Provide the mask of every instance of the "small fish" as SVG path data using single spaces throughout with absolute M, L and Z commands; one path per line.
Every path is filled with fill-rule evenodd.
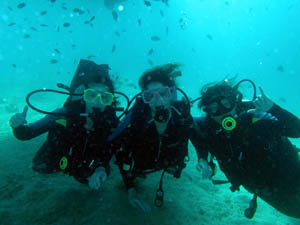
M 14 22 L 10 23 L 7 25 L 10 27 L 16 25 L 16 23 Z
M 164 2 L 166 6 L 169 6 L 168 1 L 169 0 L 162 0 L 163 4 Z
M 167 25 L 166 30 L 166 35 L 170 34 L 169 33 L 169 29 Z
M 225 5 L 227 5 L 228 7 L 229 3 L 228 1 L 227 1 L 225 1 Z
M 150 66 L 153 66 L 154 64 L 152 60 L 151 59 L 147 59 L 149 60 L 147 61 Z
M 16 7 L 20 9 L 25 7 L 27 5 L 25 3 L 21 3 L 17 5 L 18 6 Z
M 118 20 L 118 16 L 117 12 L 113 10 L 112 12 L 112 16 L 115 21 L 117 22 Z
M 182 23 L 183 22 L 183 18 L 180 18 L 179 23 Z
M 78 8 L 74 8 L 73 11 L 74 13 L 78 13 L 80 15 L 84 14 L 84 10 Z
M 115 31 L 115 35 L 119 37 L 120 37 L 120 33 L 117 31 Z
M 160 41 L 161 40 L 160 37 L 156 36 L 152 36 L 151 39 L 153 41 Z
M 138 24 L 141 25 L 141 19 L 138 19 Z
M 116 45 L 114 44 L 113 44 L 111 52 L 114 53 L 116 49 Z
M 61 8 L 65 10 L 67 10 L 67 7 L 63 6 Z
M 213 39 L 212 35 L 208 34 L 206 36 L 209 40 L 213 40 Z
M 40 24 L 41 27 L 48 27 L 48 25 L 46 24 Z
M 57 1 L 55 0 L 50 0 L 51 3 L 55 3 Z
M 163 17 L 164 17 L 164 13 L 161 9 L 160 11 L 160 15 Z
M 57 54 L 61 54 L 60 53 L 59 49 L 54 49 L 54 50 Z
M 84 24 L 89 24 L 91 22 L 89 21 L 84 21 Z
M 74 44 L 72 44 L 72 48 L 75 49 L 76 47 L 76 45 Z
M 14 11 L 13 10 L 9 5 L 8 8 L 10 11 Z
M 47 13 L 47 11 L 44 11 L 40 12 L 40 15 L 46 15 Z
M 34 26 L 30 27 L 30 29 L 37 32 L 38 30 L 34 27 L 32 27 Z
M 24 38 L 26 39 L 30 38 L 30 35 L 28 34 L 24 34 Z
M 129 82 L 128 87 L 133 87 L 134 89 L 138 89 L 137 88 L 136 84 L 132 83 L 130 83 Z
M 12 64 L 12 67 L 15 68 L 17 67 L 16 64 Z
M 148 52 L 148 56 L 152 55 L 154 51 L 152 47 Z
M 284 103 L 288 102 L 287 101 L 284 97 L 280 97 L 279 100 Z
M 277 70 L 281 72 L 284 72 L 284 67 L 281 65 L 277 67 Z
M 55 64 L 59 62 L 55 59 L 51 59 L 50 62 L 51 64 Z
M 60 27 L 58 26 L 56 31 L 59 32 L 60 32 Z
M 69 27 L 70 25 L 70 23 L 66 22 L 62 25 L 65 27 Z
M 149 1 L 145 0 L 144 0 L 144 4 L 149 7 L 151 6 L 151 3 Z
M 90 21 L 94 21 L 95 20 L 95 16 L 92 16 L 90 19 Z
M 90 55 L 86 58 L 91 59 L 96 57 L 94 55 Z

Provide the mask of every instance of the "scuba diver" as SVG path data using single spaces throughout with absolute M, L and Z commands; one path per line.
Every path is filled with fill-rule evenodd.
M 156 193 L 155 206 L 162 207 L 164 194 L 163 187 L 163 177 L 166 172 L 172 175 L 176 178 L 180 178 L 182 170 L 186 167 L 186 161 L 188 154 L 188 144 L 190 129 L 193 124 L 193 120 L 190 114 L 190 109 L 189 100 L 183 92 L 187 100 L 177 100 L 177 92 L 176 77 L 182 75 L 178 69 L 179 65 L 175 64 L 167 64 L 156 67 L 143 73 L 139 80 L 139 85 L 142 91 L 140 94 L 136 95 L 134 104 L 120 124 L 115 135 L 121 144 L 120 150 L 116 153 L 118 165 L 126 187 L 128 192 L 129 203 L 135 208 L 138 208 L 145 212 L 150 212 L 150 206 L 140 198 L 136 191 L 136 178 L 146 178 L 146 175 L 158 171 L 162 171 L 159 187 Z
M 202 157 L 201 161 L 202 165 L 212 163 L 211 159 L 207 161 L 208 151 L 217 161 L 220 168 L 224 173 L 228 181 L 213 180 L 214 184 L 231 183 L 231 192 L 238 191 L 241 186 L 254 195 L 249 207 L 244 212 L 245 216 L 250 219 L 254 216 L 257 206 L 257 196 L 282 213 L 291 217 L 300 218 L 300 172 L 299 149 L 292 145 L 288 138 L 300 138 L 300 120 L 295 116 L 271 101 L 260 88 L 261 96 L 256 97 L 256 89 L 254 83 L 247 79 L 253 84 L 255 93 L 253 101 L 244 102 L 242 93 L 237 89 L 244 80 L 233 86 L 232 82 L 226 81 L 212 85 L 207 85 L 202 89 L 199 107 L 206 113 L 206 117 L 194 119 L 198 131 L 199 143 L 197 150 Z
M 66 173 L 72 176 L 80 182 L 86 184 L 93 189 L 99 189 L 103 184 L 110 172 L 109 162 L 113 154 L 113 147 L 106 140 L 118 124 L 119 120 L 114 107 L 115 101 L 115 89 L 112 81 L 109 75 L 109 66 L 105 64 L 98 65 L 91 61 L 81 59 L 71 84 L 70 88 L 63 86 L 71 93 L 63 108 L 48 113 L 40 110 L 39 111 L 49 114 L 40 120 L 33 123 L 27 124 L 26 115 L 28 108 L 25 106 L 23 113 L 18 113 L 11 118 L 10 123 L 16 138 L 20 140 L 29 140 L 42 134 L 48 132 L 47 140 L 45 142 L 36 154 L 33 160 L 33 170 L 42 173 L 53 173 L 59 171 Z

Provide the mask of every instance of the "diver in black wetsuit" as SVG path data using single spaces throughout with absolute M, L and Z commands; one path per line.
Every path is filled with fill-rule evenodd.
M 91 61 L 85 60 L 81 60 L 78 67 L 70 87 L 70 92 L 75 93 L 84 93 L 83 96 L 77 97 L 72 96 L 66 102 L 62 108 L 55 111 L 59 116 L 48 115 L 36 122 L 30 124 L 26 124 L 26 116 L 27 108 L 24 108 L 24 112 L 17 114 L 11 118 L 10 124 L 16 137 L 21 140 L 29 140 L 42 134 L 48 132 L 47 139 L 35 156 L 33 160 L 33 169 L 40 173 L 52 173 L 58 171 L 62 171 L 76 178 L 79 182 L 87 184 L 93 189 L 98 189 L 106 179 L 109 173 L 109 162 L 114 152 L 106 140 L 118 124 L 118 119 L 115 111 L 112 106 L 114 101 L 114 88 L 113 83 L 109 76 L 109 66 L 104 64 L 98 65 Z
M 188 154 L 188 144 L 190 129 L 193 123 L 193 120 L 190 114 L 190 109 L 187 101 L 181 100 L 177 100 L 177 95 L 175 77 L 181 75 L 177 64 L 167 64 L 145 72 L 138 81 L 142 91 L 141 95 L 137 97 L 136 102 L 127 116 L 120 122 L 121 130 L 118 138 L 121 143 L 121 148 L 117 155 L 118 163 L 123 179 L 128 190 L 129 201 L 132 206 L 146 211 L 150 210 L 150 206 L 140 199 L 137 194 L 135 189 L 136 185 L 135 180 L 138 176 L 145 178 L 147 174 L 163 170 L 161 178 L 160 186 L 157 192 L 155 205 L 160 207 L 163 203 L 163 197 L 162 180 L 165 172 L 172 174 L 174 177 L 179 178 L 186 165 L 186 158 Z
M 254 195 L 249 208 L 245 210 L 245 216 L 249 218 L 253 217 L 257 208 L 256 198 L 259 197 L 285 215 L 297 218 L 300 218 L 300 172 L 299 149 L 292 145 L 288 138 L 300 138 L 300 120 L 295 116 L 274 103 L 260 90 L 262 95 L 252 102 L 253 108 L 248 110 L 242 101 L 242 94 L 228 82 L 223 82 L 202 90 L 202 96 L 199 105 L 207 115 L 205 118 L 194 119 L 199 131 L 199 140 L 203 147 L 202 149 L 198 147 L 198 151 L 202 156 L 207 155 L 207 150 L 215 157 L 221 169 L 224 173 L 231 184 L 231 189 L 233 192 L 239 190 L 240 185 Z M 202 160 L 206 160 L 205 156 Z

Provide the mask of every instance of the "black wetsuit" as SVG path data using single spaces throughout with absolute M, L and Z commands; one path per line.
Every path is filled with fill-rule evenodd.
M 183 102 L 178 102 L 173 105 L 171 116 L 165 131 L 163 135 L 159 135 L 156 129 L 155 123 L 151 115 L 150 107 L 142 102 L 141 98 L 138 98 L 130 113 L 125 117 L 121 123 L 122 131 L 118 138 L 122 144 L 122 148 L 117 154 L 118 162 L 123 179 L 127 188 L 128 189 L 134 186 L 134 179 L 137 177 L 145 177 L 146 174 L 161 170 L 165 170 L 168 172 L 173 174 L 176 178 L 180 177 L 182 169 L 186 166 L 185 159 L 188 154 L 188 143 L 190 130 L 193 120 L 189 113 L 188 106 Z
M 109 162 L 113 154 L 113 142 L 108 143 L 107 139 L 118 125 L 118 120 L 114 110 L 108 106 L 104 112 L 94 110 L 91 116 L 93 123 L 93 127 L 88 132 L 85 127 L 86 121 L 86 116 L 80 116 L 80 113 L 85 113 L 85 104 L 80 101 L 74 101 L 66 103 L 64 108 L 55 112 L 64 112 L 71 113 L 75 116 L 70 116 L 66 117 L 62 116 L 47 116 L 33 124 L 23 125 L 13 129 L 15 136 L 21 140 L 29 140 L 48 131 L 47 139 L 35 156 L 33 160 L 33 169 L 38 172 L 45 173 L 50 173 L 58 171 L 62 171 L 74 177 L 80 182 L 87 183 L 87 177 L 91 175 L 97 167 L 102 166 L 109 172 Z
M 231 190 L 234 191 L 239 190 L 240 185 L 244 186 L 249 192 L 254 193 L 278 210 L 289 216 L 300 218 L 300 162 L 298 156 L 298 149 L 292 145 L 288 138 L 296 138 L 300 137 L 300 120 L 290 113 L 276 105 L 274 105 L 268 113 L 258 114 L 242 113 L 236 118 L 237 124 L 236 128 L 232 132 L 223 130 L 220 125 L 208 118 L 195 119 L 198 129 L 200 145 L 202 144 L 204 148 L 198 147 L 199 155 L 206 155 L 208 149 L 216 158 L 220 167 L 232 185 Z

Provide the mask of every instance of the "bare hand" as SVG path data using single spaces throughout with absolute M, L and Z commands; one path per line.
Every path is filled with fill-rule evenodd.
M 102 167 L 100 167 L 95 170 L 95 171 L 91 176 L 87 178 L 88 182 L 88 185 L 91 189 L 96 190 L 100 189 L 104 184 L 107 179 L 107 175 L 105 169 Z
M 265 94 L 262 88 L 260 87 L 259 86 L 260 93 L 261 91 L 261 96 L 258 96 L 253 102 L 255 106 L 255 109 L 252 109 L 248 110 L 248 113 L 262 113 L 267 112 L 272 108 L 274 104 Z
M 198 162 L 197 166 L 196 164 L 196 169 L 201 173 L 202 177 L 202 179 L 211 179 L 211 178 L 213 175 L 213 171 L 212 169 L 206 160 L 202 159 L 199 159 Z
M 11 118 L 9 122 L 9 123 L 12 128 L 16 128 L 27 123 L 26 118 L 28 110 L 28 106 L 25 106 L 22 113 L 17 113 L 13 116 Z

